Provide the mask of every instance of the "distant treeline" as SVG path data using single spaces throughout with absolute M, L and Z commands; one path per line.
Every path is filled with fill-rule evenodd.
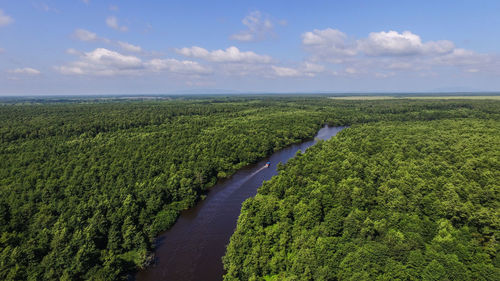
M 35 105 L 3 105 L 0 110 L 0 280 L 125 280 L 128 273 L 147 264 L 154 237 L 174 223 L 180 210 L 190 207 L 219 179 L 230 175 L 243 166 L 255 162 L 276 150 L 312 137 L 322 124 L 343 125 L 395 120 L 473 119 L 499 119 L 499 103 L 483 101 L 371 101 L 367 102 L 339 101 L 316 97 L 219 97 L 194 100 L 150 101 L 129 101 L 66 103 Z

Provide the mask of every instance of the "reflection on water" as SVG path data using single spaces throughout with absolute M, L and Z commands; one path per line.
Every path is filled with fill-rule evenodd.
M 157 281 L 164 280 L 201 281 L 222 280 L 223 268 L 221 259 L 225 252 L 225 248 L 236 226 L 236 222 L 240 212 L 242 202 L 246 199 L 255 195 L 258 187 L 266 180 L 277 174 L 276 164 L 280 162 L 284 163 L 294 156 L 298 150 L 304 151 L 315 143 L 317 139 L 327 140 L 341 131 L 345 127 L 323 127 L 317 134 L 314 139 L 281 150 L 256 164 L 244 167 L 228 179 L 220 182 L 210 190 L 206 199 L 193 208 L 182 212 L 178 220 L 173 227 L 158 237 L 155 254 L 156 264 L 136 274 L 136 281 Z M 269 160 L 272 165 L 268 168 L 263 167 Z

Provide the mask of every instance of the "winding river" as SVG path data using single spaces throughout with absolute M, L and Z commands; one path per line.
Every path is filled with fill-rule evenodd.
M 241 205 L 244 200 L 255 195 L 259 186 L 266 180 L 277 174 L 276 164 L 280 162 L 284 163 L 294 156 L 298 150 L 304 151 L 319 139 L 326 140 L 335 135 L 345 127 L 325 127 L 319 130 L 314 139 L 290 146 L 275 153 L 258 163 L 244 167 L 229 178 L 218 182 L 209 192 L 207 198 L 189 210 L 183 211 L 177 221 L 172 228 L 163 233 L 157 238 L 155 254 L 155 264 L 137 273 L 135 280 L 140 281 L 159 281 L 163 280 L 172 281 L 204 281 L 221 280 L 224 273 L 221 259 L 225 252 L 226 246 L 236 226 L 237 219 L 240 213 Z M 263 167 L 268 160 L 272 165 L 268 168 Z

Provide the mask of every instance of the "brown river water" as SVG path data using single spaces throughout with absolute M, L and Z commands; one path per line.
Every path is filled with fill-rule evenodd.
M 314 139 L 290 146 L 277 152 L 255 164 L 244 167 L 229 178 L 218 182 L 215 186 L 211 188 L 205 200 L 201 201 L 193 208 L 183 211 L 175 224 L 157 238 L 155 246 L 155 261 L 153 265 L 137 273 L 135 277 L 135 281 L 213 281 L 222 280 L 224 272 L 221 258 L 225 253 L 226 246 L 229 242 L 230 237 L 234 231 L 243 201 L 250 197 L 255 196 L 258 188 L 266 180 L 277 174 L 276 163 L 285 163 L 296 154 L 298 150 L 304 151 L 319 139 L 328 140 L 346 127 L 324 127 L 319 130 Z M 272 165 L 268 168 L 263 167 L 268 160 Z

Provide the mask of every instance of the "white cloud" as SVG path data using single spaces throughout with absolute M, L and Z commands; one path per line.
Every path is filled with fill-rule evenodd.
M 141 66 L 141 61 L 138 57 L 125 55 L 120 54 L 120 53 L 103 48 L 96 48 L 93 52 L 85 53 L 86 57 L 89 61 L 97 64 L 101 64 L 105 65 L 112 66 L 122 69 L 132 69 L 137 68 Z
M 8 70 L 9 73 L 14 74 L 18 74 L 35 75 L 39 75 L 41 72 L 38 70 L 33 68 L 27 67 L 23 68 L 19 68 L 11 70 Z
M 107 44 L 111 44 L 117 46 L 126 51 L 129 52 L 141 53 L 143 51 L 141 47 L 136 45 L 131 44 L 127 42 L 121 41 L 111 41 L 110 39 L 99 37 L 97 34 L 87 30 L 83 29 L 78 29 L 73 32 L 72 37 L 78 40 L 86 42 L 102 42 Z
M 421 54 L 432 55 L 437 55 L 451 52 L 455 47 L 451 41 L 444 40 L 438 41 L 432 41 L 424 43 L 421 41 L 421 37 L 409 31 L 405 31 L 401 33 L 395 31 L 383 32 L 373 32 L 369 34 L 368 38 L 359 40 L 358 43 L 358 48 L 366 54 L 373 56 L 394 55 L 392 56 L 403 55 L 417 55 Z
M 154 71 L 158 71 L 167 70 L 174 73 L 183 74 L 209 74 L 213 72 L 210 68 L 203 66 L 196 62 L 184 60 L 182 61 L 174 59 L 153 59 L 145 64 L 150 69 Z
M 116 30 L 124 32 L 128 31 L 128 27 L 126 26 L 120 26 L 118 20 L 115 16 L 109 16 L 106 20 L 106 22 L 107 26 Z
M 196 62 L 188 61 L 180 61 L 173 59 L 153 59 L 145 62 L 139 57 L 130 55 L 126 55 L 110 50 L 103 48 L 98 48 L 90 52 L 79 52 L 73 49 L 69 49 L 67 53 L 78 55 L 79 59 L 69 64 L 55 67 L 56 70 L 63 74 L 74 75 L 87 75 L 104 76 L 127 75 L 140 75 L 153 72 L 167 71 L 179 74 L 192 74 L 196 75 L 203 74 L 208 74 L 212 71 Z
M 139 53 L 142 52 L 142 48 L 139 46 L 134 45 L 126 42 L 118 41 L 117 44 L 124 50 L 130 52 L 135 52 Z
M 456 48 L 454 43 L 448 40 L 423 41 L 420 36 L 409 31 L 400 32 L 394 31 L 371 32 L 367 38 L 351 39 L 344 33 L 336 29 L 328 28 L 321 30 L 316 29 L 302 34 L 302 43 L 305 50 L 310 53 L 309 61 L 318 62 L 327 62 L 333 64 L 336 69 L 344 69 L 333 72 L 339 75 L 373 75 L 380 78 L 397 75 L 398 71 L 428 72 L 437 67 L 454 67 L 467 73 L 481 72 L 500 73 L 500 57 L 489 54 L 480 54 L 470 50 Z
M 460 48 L 455 48 L 451 53 L 441 56 L 432 58 L 428 63 L 429 65 L 434 66 L 444 66 L 455 67 L 463 70 L 464 72 L 469 73 L 483 72 L 495 75 L 500 75 L 500 57 L 495 54 L 484 54 L 478 53 L 473 51 Z
M 209 51 L 201 47 L 193 46 L 194 47 L 177 49 L 176 52 L 184 56 L 189 57 L 203 59 L 211 62 L 228 63 L 269 63 L 273 60 L 270 56 L 264 55 L 260 55 L 250 51 L 242 52 L 236 47 L 232 46 L 225 50 L 219 49 L 220 50 Z
M 446 40 L 441 40 L 439 41 L 430 41 L 424 44 L 423 45 L 422 52 L 423 54 L 432 55 L 440 55 L 449 53 L 455 49 L 455 46 L 453 42 Z
M 260 11 L 253 11 L 243 18 L 242 23 L 248 28 L 233 35 L 229 38 L 235 40 L 248 42 L 249 41 L 255 41 L 262 40 L 273 34 L 274 26 L 271 20 L 268 16 L 263 15 Z
M 330 45 L 336 48 L 343 45 L 346 37 L 345 33 L 335 29 L 327 28 L 328 29 L 320 30 L 316 29 L 311 32 L 307 32 L 302 35 L 303 44 L 308 46 L 321 45 Z
M 227 76 L 234 76 L 249 77 L 253 76 L 264 77 L 274 77 L 274 72 L 271 68 L 270 64 L 246 63 L 223 63 L 221 64 L 217 64 L 213 65 L 215 73 Z
M 88 5 L 90 2 L 90 0 L 81 0 L 82 2 Z
M 60 72 L 64 74 L 77 74 L 100 75 L 105 76 L 123 74 L 131 74 L 144 67 L 141 59 L 137 57 L 124 55 L 104 48 L 98 48 L 93 51 L 80 54 L 80 60 L 74 62 L 69 65 L 57 67 Z
M 326 68 L 322 65 L 317 64 L 309 62 L 304 62 L 297 68 L 283 67 L 275 66 L 271 66 L 272 70 L 273 70 L 275 75 L 281 77 L 313 77 L 320 73 L 324 72 Z
M 274 65 L 275 61 L 271 56 L 257 54 L 251 51 L 241 51 L 236 47 L 232 46 L 224 50 L 222 49 L 210 51 L 198 46 L 178 49 L 175 50 L 177 53 L 186 57 L 201 59 L 212 63 L 216 73 L 228 76 L 254 76 L 270 78 L 283 77 L 313 77 L 320 73 L 325 72 L 325 67 L 319 64 L 307 61 L 292 67 L 284 65 Z
M 303 66 L 303 72 L 305 73 L 309 76 L 313 76 L 318 73 L 324 72 L 325 71 L 325 67 L 322 65 L 317 64 L 309 62 L 305 62 Z
M 341 57 L 347 57 L 356 55 L 357 53 L 356 47 L 351 44 L 347 42 L 347 35 L 339 30 L 328 28 L 327 29 L 321 30 L 316 29 L 310 32 L 302 33 L 302 43 L 305 48 L 316 56 L 316 59 L 321 59 L 328 58 L 326 59 L 337 61 Z
M 62 74 L 67 75 L 79 75 L 90 74 L 89 72 L 84 70 L 84 68 L 80 65 L 81 66 L 71 65 L 67 65 L 63 66 L 59 66 L 53 67 Z
M 277 76 L 284 77 L 295 77 L 302 76 L 302 74 L 299 70 L 291 68 L 286 67 L 282 67 L 274 66 L 275 65 L 271 66 Z
M 457 48 L 448 54 L 439 57 L 433 58 L 432 63 L 436 64 L 458 66 L 463 66 L 479 64 L 485 64 L 490 63 L 493 59 L 493 57 L 488 55 L 483 54 L 479 54 L 473 51 L 460 48 Z
M 2 9 L 0 9 L 0 27 L 6 26 L 12 23 L 13 21 L 12 17 L 6 15 Z
M 73 33 L 73 37 L 81 41 L 97 41 L 101 39 L 97 36 L 97 34 L 84 29 L 76 29 Z
M 327 59 L 332 62 L 337 63 L 343 62 L 348 58 L 358 55 L 379 56 L 385 56 L 434 55 L 442 55 L 452 52 L 455 48 L 453 42 L 446 40 L 423 42 L 419 36 L 409 31 L 405 31 L 401 33 L 395 31 L 381 32 L 371 32 L 367 38 L 363 38 L 355 41 L 349 42 L 345 33 L 335 29 L 328 28 L 321 30 L 315 30 L 302 34 L 302 43 L 306 50 L 313 54 L 317 58 Z

